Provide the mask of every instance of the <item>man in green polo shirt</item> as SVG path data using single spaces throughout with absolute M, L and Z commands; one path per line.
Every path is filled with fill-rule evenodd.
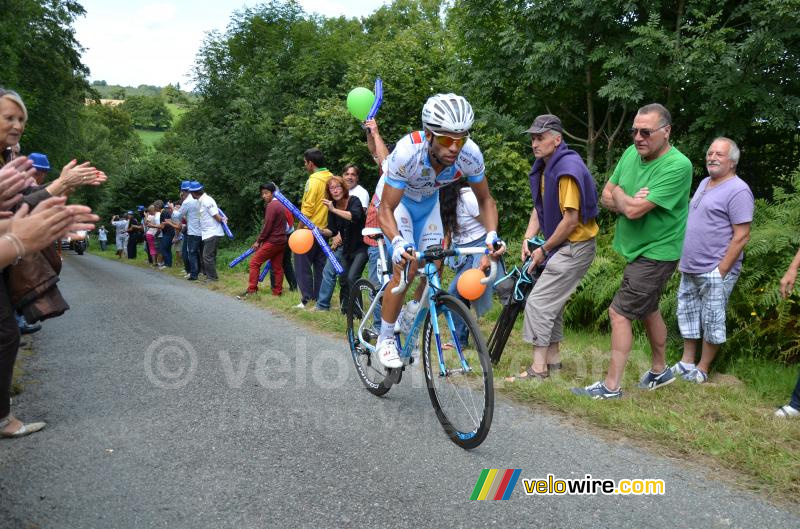
M 611 362 L 606 378 L 584 388 L 573 388 L 573 393 L 598 399 L 619 398 L 622 394 L 620 387 L 624 370 L 633 342 L 632 322 L 637 319 L 643 322 L 652 351 L 652 367 L 642 377 L 638 388 L 652 390 L 675 381 L 674 376 L 665 361 L 667 329 L 658 307 L 661 293 L 680 259 L 688 215 L 688 200 L 692 177 L 691 161 L 670 144 L 671 118 L 669 111 L 660 104 L 655 103 L 639 108 L 630 131 L 634 142 L 623 154 L 601 196 L 602 205 L 618 214 L 613 248 L 628 261 L 621 284 L 609 308 L 611 327 Z

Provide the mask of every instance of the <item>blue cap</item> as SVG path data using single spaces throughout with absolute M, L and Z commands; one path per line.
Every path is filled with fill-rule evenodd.
M 126 214 L 129 215 L 133 215 L 134 213 L 134 212 L 129 210 Z
M 188 191 L 191 183 L 191 181 L 187 180 L 181 182 L 180 189 L 182 191 Z
M 33 167 L 38 170 L 48 171 L 51 169 L 48 158 L 45 154 L 39 153 L 32 153 L 27 156 L 33 163 Z
M 203 190 L 203 186 L 200 182 L 196 181 L 191 181 L 189 186 L 188 191 L 193 192 L 195 192 Z
M 145 207 L 143 205 L 139 205 L 138 207 L 137 205 L 137 210 L 140 211 L 144 211 Z

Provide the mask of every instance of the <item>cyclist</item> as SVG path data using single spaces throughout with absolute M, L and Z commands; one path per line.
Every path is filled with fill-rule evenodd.
M 504 244 L 499 251 L 493 251 L 493 244 L 499 240 L 497 233 L 498 216 L 496 204 L 490 193 L 484 173 L 484 161 L 479 146 L 468 137 L 475 117 L 472 108 L 464 97 L 450 93 L 434 95 L 427 100 L 422 110 L 423 131 L 415 131 L 400 139 L 389 158 L 378 216 L 384 234 L 391 243 L 393 275 L 384 293 L 378 351 L 379 360 L 386 368 L 400 368 L 402 364 L 394 334 L 394 328 L 405 293 L 392 294 L 391 290 L 399 285 L 403 267 L 410 262 L 407 285 L 411 283 L 418 267 L 414 253 L 416 249 L 423 251 L 430 246 L 442 244 L 443 230 L 439 206 L 438 189 L 466 177 L 477 198 L 482 222 L 487 231 L 486 242 L 493 256 L 497 257 L 505 251 Z

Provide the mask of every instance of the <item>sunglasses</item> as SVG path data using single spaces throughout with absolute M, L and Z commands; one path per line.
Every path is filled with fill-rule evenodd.
M 653 130 L 649 129 L 641 129 L 633 128 L 629 129 L 631 136 L 635 138 L 638 133 L 642 138 L 647 139 L 655 132 L 666 127 L 668 125 L 663 125 Z
M 450 136 L 433 133 L 433 138 L 436 143 L 441 146 L 448 148 L 454 145 L 458 148 L 462 148 L 465 144 L 469 138 L 468 134 L 462 137 L 456 138 Z

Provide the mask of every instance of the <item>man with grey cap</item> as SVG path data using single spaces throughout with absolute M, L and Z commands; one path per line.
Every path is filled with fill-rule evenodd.
M 559 346 L 563 338 L 563 311 L 568 299 L 577 287 L 594 259 L 596 250 L 595 238 L 599 230 L 596 220 L 598 213 L 598 199 L 595 181 L 579 154 L 570 148 L 564 140 L 562 123 L 556 115 L 539 115 L 525 132 L 531 134 L 531 144 L 535 160 L 528 176 L 533 205 L 522 246 L 521 260 L 531 257 L 529 273 L 539 266 L 544 267 L 526 302 L 523 339 L 533 345 L 533 364 L 517 376 L 507 380 L 542 380 L 548 378 L 551 371 L 561 367 Z M 545 243 L 531 252 L 526 241 L 541 234 Z

